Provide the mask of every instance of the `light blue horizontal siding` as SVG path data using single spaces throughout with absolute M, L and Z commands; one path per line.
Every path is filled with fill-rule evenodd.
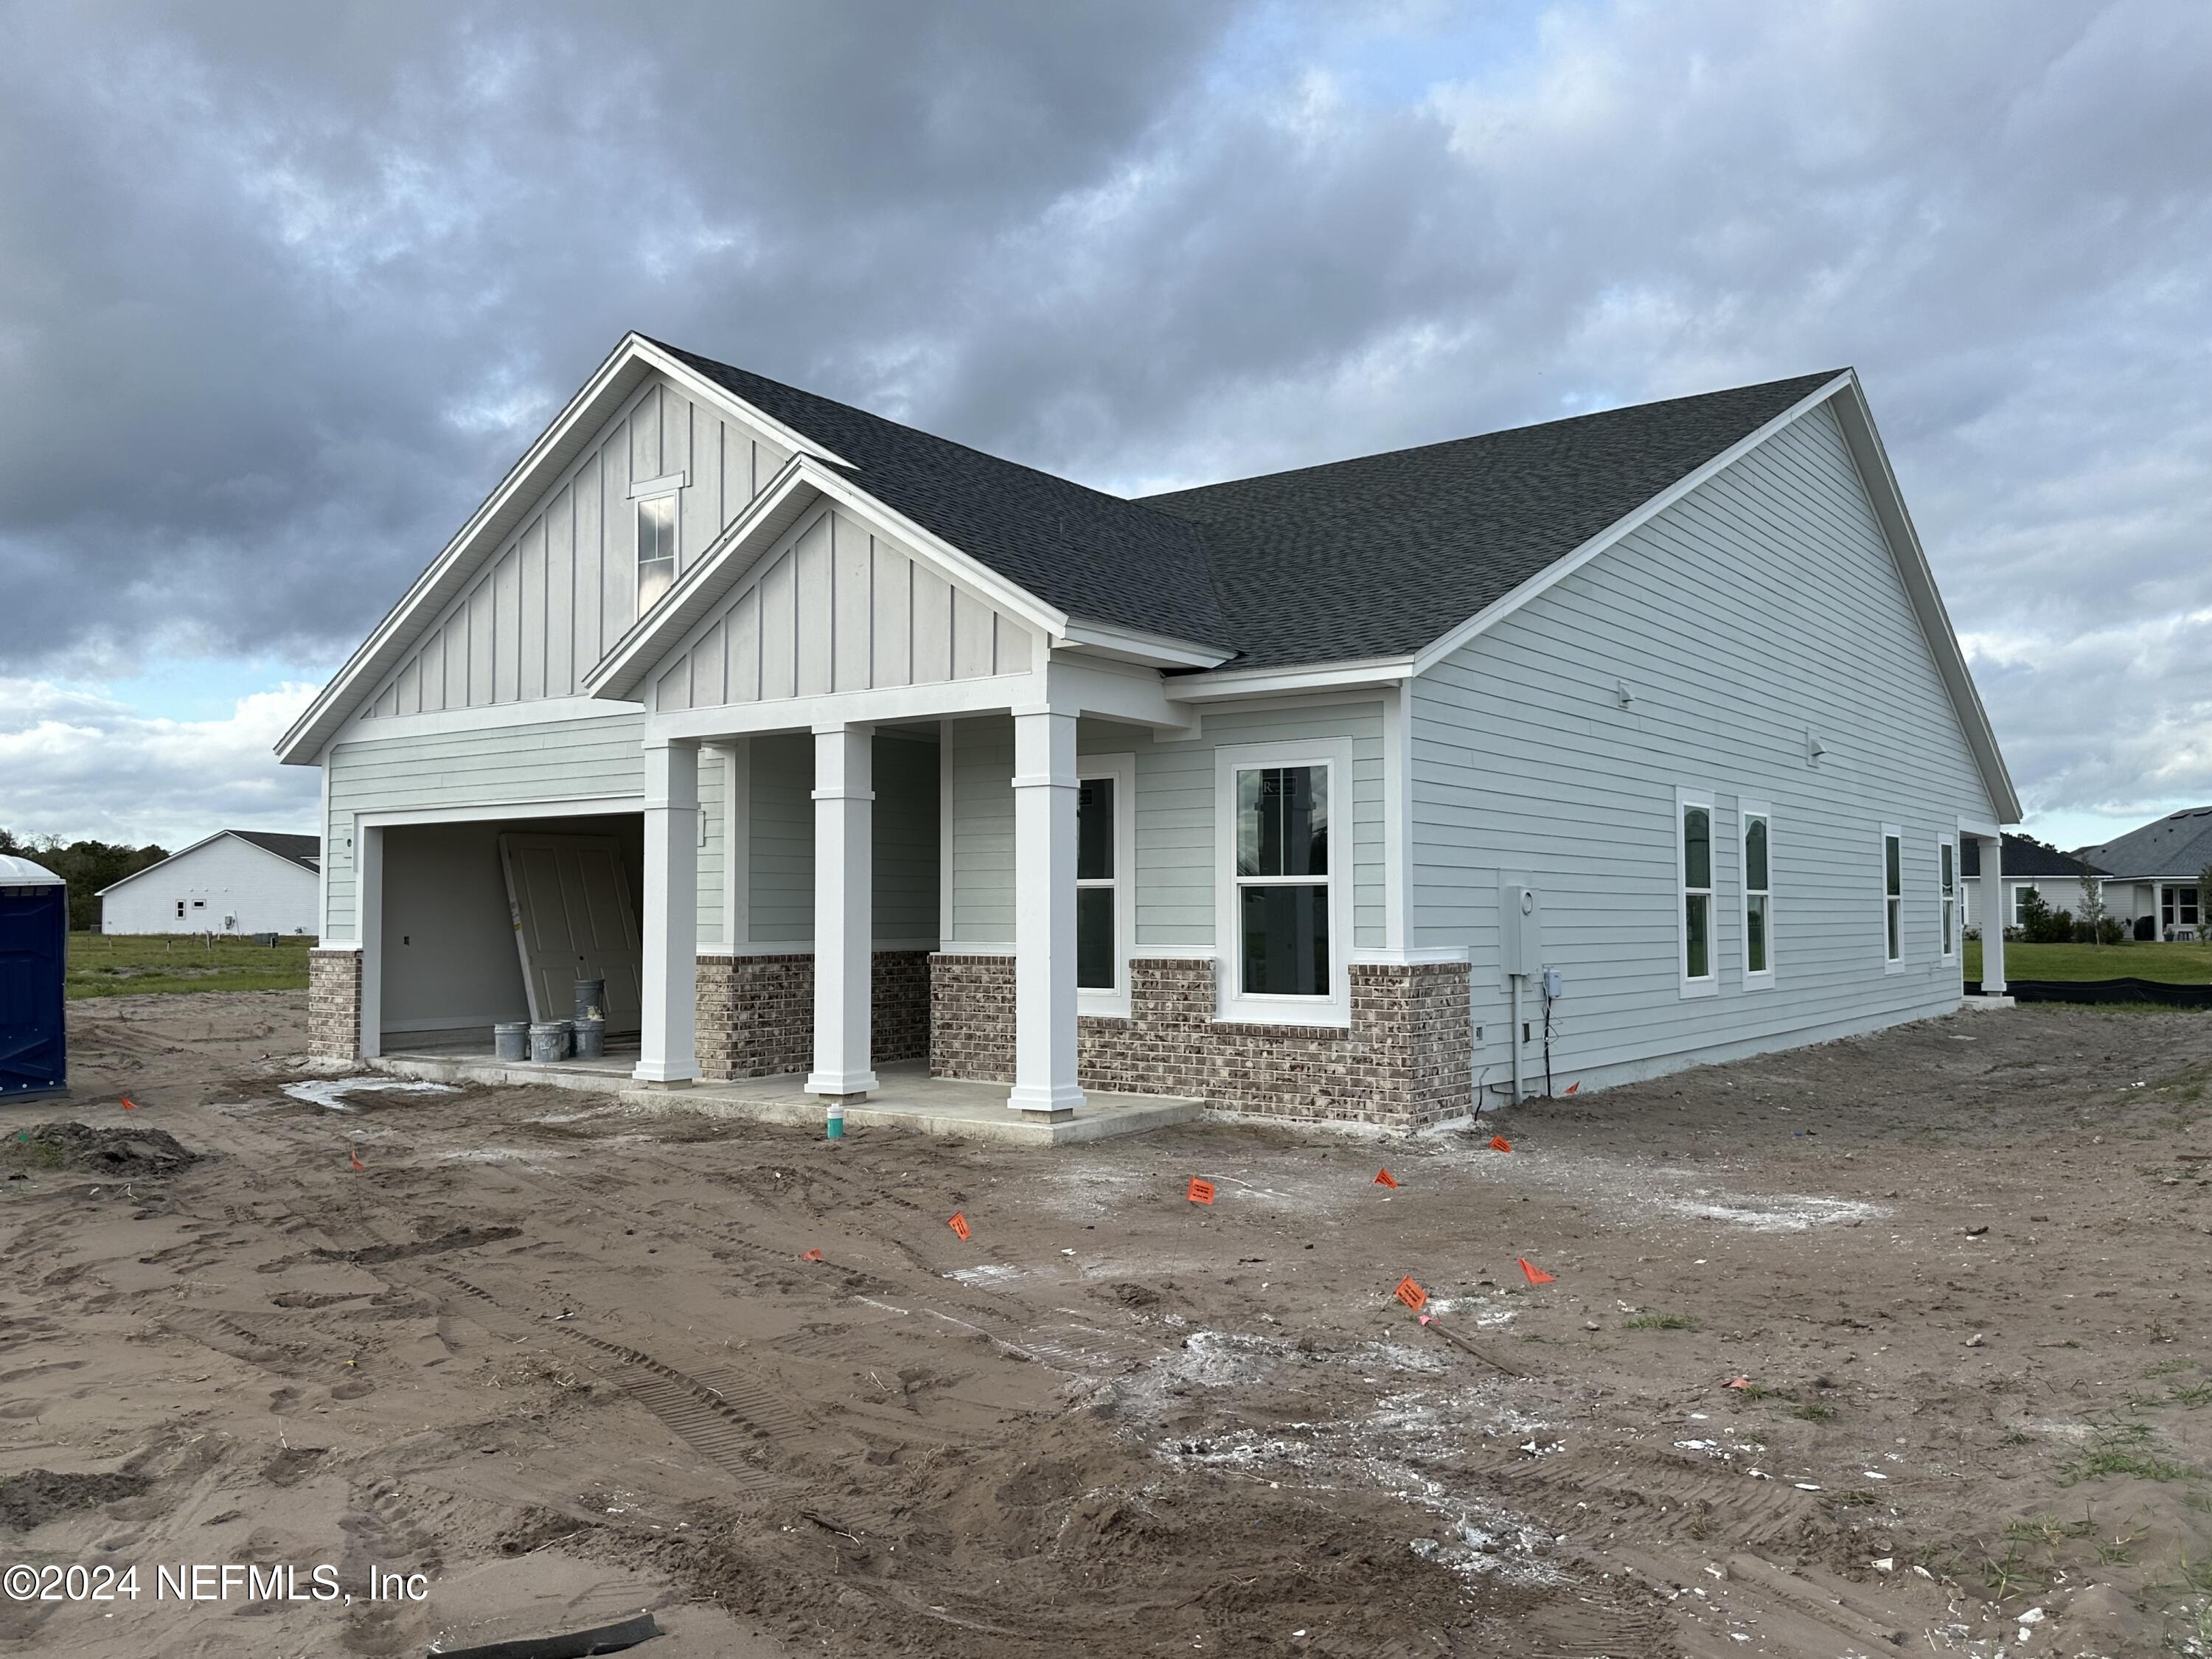
M 872 886 L 874 939 L 880 943 L 933 945 L 938 939 L 939 815 L 937 744 L 925 741 L 878 734 L 871 753 L 874 791 Z M 815 868 L 812 738 L 804 734 L 780 734 L 750 738 L 750 944 L 809 944 L 814 938 Z
M 347 743 L 334 748 L 326 762 L 330 773 L 330 817 L 324 837 L 329 874 L 329 939 L 356 939 L 355 819 L 361 813 L 446 808 L 480 809 L 489 817 L 501 807 L 563 800 L 643 796 L 642 715 L 624 714 L 597 718 Z
M 1960 969 L 1938 959 L 1937 836 L 1993 809 L 1838 428 L 1824 409 L 1799 422 L 1419 678 L 1413 694 L 1413 943 L 1471 950 L 1482 1065 L 1497 1079 L 1510 1062 L 1498 945 L 1497 886 L 1508 873 L 1528 876 L 1543 894 L 1546 958 L 1567 977 L 1555 1041 L 1554 1074 L 1597 1082 L 1929 1014 L 1954 1005 Z M 1679 989 L 1675 817 L 1676 787 L 1705 793 L 1715 802 L 1717 995 L 1685 1000 Z M 1775 987 L 1747 992 L 1741 978 L 1740 803 L 1749 798 L 1771 807 Z M 1880 831 L 1886 822 L 1905 832 L 1904 967 L 1885 972 Z M 1808 729 L 1826 749 L 1817 766 L 1806 758 Z
M 1380 948 L 1386 940 L 1381 703 L 1317 700 L 1310 705 L 1252 712 L 1207 711 L 1199 740 L 1158 743 L 1149 730 L 1088 719 L 1078 722 L 1079 755 L 1133 754 L 1136 775 L 1135 946 L 1140 952 L 1213 949 L 1217 900 L 1216 750 L 1227 745 L 1344 738 L 1352 746 L 1350 821 L 1356 947 Z M 953 922 L 946 938 L 969 944 L 1009 944 L 1013 939 L 1014 850 L 1012 718 L 995 715 L 949 723 L 949 777 L 951 792 Z

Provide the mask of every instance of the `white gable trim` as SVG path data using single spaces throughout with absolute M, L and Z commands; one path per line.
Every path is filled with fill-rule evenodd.
M 787 447 L 847 465 L 836 453 L 750 404 L 635 332 L 626 336 L 549 425 L 278 742 L 274 752 L 283 764 L 313 764 L 358 702 L 374 691 L 426 629 L 467 586 L 485 553 L 519 525 L 508 520 L 551 485 L 547 482 L 570 469 L 591 436 L 624 407 L 654 372 L 665 375 L 694 398 L 759 430 Z
M 1855 371 L 1846 370 L 1429 645 L 1413 657 L 1411 672 L 1418 676 L 1545 592 L 1816 408 L 1834 400 L 1837 420 L 1860 473 L 1861 480 L 1999 819 L 2018 823 L 2023 813 L 1990 725 L 1884 453 Z
M 312 869 L 285 855 L 273 851 L 227 829 L 214 832 L 155 864 L 126 876 L 107 887 L 96 891 L 94 896 L 103 896 L 144 877 L 166 868 L 167 865 L 186 857 L 225 837 L 237 840 L 242 844 L 264 854 L 305 875 L 320 879 L 319 869 Z M 323 861 L 319 854 L 318 866 Z
M 584 680 L 592 696 L 635 701 L 666 661 L 695 644 L 759 562 L 789 535 L 809 523 L 817 507 L 837 507 L 898 544 L 975 601 L 1020 620 L 1048 637 L 1064 634 L 1069 619 L 1062 613 L 867 494 L 836 471 L 805 453 L 798 453 L 684 573 L 656 607 L 632 627 Z

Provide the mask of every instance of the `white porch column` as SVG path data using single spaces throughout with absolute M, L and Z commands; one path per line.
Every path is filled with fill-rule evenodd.
M 1984 995 L 1994 997 L 2006 994 L 2003 932 L 2010 909 L 2005 900 L 2002 866 L 2002 834 L 1981 838 L 1980 863 L 1984 892 L 1993 896 L 1993 902 L 1986 907 L 1982 933 L 1984 972 L 1982 978 Z
M 878 1086 L 872 1058 L 872 726 L 856 725 L 817 727 L 815 735 L 815 945 L 813 1069 L 804 1086 L 808 1092 L 835 1097 L 861 1097 Z
M 1074 715 L 1040 711 L 1015 713 L 1015 770 L 1016 1081 L 1008 1103 L 1013 1109 L 1057 1118 L 1071 1115 L 1084 1101 L 1077 1079 L 1076 890 L 1078 781 Z
M 699 1076 L 696 1053 L 697 897 L 698 750 L 695 742 L 672 742 L 644 749 L 645 778 L 641 1058 L 633 1076 L 642 1082 L 680 1085 Z

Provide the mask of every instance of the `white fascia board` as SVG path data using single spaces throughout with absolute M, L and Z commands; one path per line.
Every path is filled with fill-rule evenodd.
M 640 619 L 584 681 L 586 691 L 595 696 L 632 700 L 665 659 L 688 646 L 710 622 L 714 606 L 741 580 L 754 562 L 793 528 L 819 498 L 826 500 L 930 562 L 946 580 L 979 602 L 1013 616 L 1050 638 L 1066 629 L 1066 617 L 882 502 L 812 455 L 795 454 L 767 488 L 725 530 L 647 616 Z
M 703 400 L 747 423 L 761 428 L 788 450 L 813 453 L 844 467 L 854 465 L 813 437 L 793 428 L 742 398 L 734 392 L 687 365 L 653 342 L 634 332 L 626 337 L 622 348 L 693 391 Z
M 700 400 L 769 434 L 795 453 L 810 453 L 840 465 L 849 465 L 833 451 L 746 403 L 634 331 L 626 336 L 551 422 L 403 597 L 371 633 L 275 746 L 282 764 L 313 764 L 356 697 L 370 690 L 413 638 L 409 630 L 427 609 L 434 613 L 451 595 L 443 590 L 458 572 L 473 568 L 477 544 L 520 494 L 534 489 L 549 468 L 556 472 L 574 459 L 563 447 L 580 443 L 654 371 L 668 376 Z
M 368 690 L 391 665 L 387 659 L 412 641 L 406 630 L 426 609 L 434 610 L 445 601 L 444 586 L 469 559 L 482 533 L 521 492 L 531 487 L 550 460 L 564 466 L 571 458 L 558 452 L 587 422 L 595 430 L 609 401 L 619 406 L 642 377 L 635 335 L 622 342 L 550 423 L 398 602 L 368 636 L 275 746 L 275 753 L 282 764 L 312 764 L 354 698 Z M 685 370 L 688 380 L 699 378 Z
M 2023 816 L 2021 805 L 1900 490 L 1856 373 L 1846 371 L 1835 404 L 1838 420 L 1910 597 L 2001 823 L 2018 823 Z
M 1514 588 L 1419 652 L 1413 659 L 1415 674 L 1425 673 L 1454 652 L 1559 582 L 1852 382 L 1851 374 L 1845 370 L 1798 402 Z
M 1416 658 L 1402 656 L 1342 662 L 1247 669 L 1229 669 L 1176 677 L 1165 682 L 1169 697 L 1177 702 L 1208 702 L 1320 690 L 1382 687 L 1403 683 L 1417 672 Z
M 1229 660 L 1236 653 L 1193 641 L 1092 621 L 1071 619 L 1052 642 L 1054 647 L 1146 666 L 1185 669 L 1212 669 Z

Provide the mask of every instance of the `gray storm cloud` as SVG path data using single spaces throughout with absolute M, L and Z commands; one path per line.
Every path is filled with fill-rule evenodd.
M 1860 368 L 2024 793 L 2034 808 L 2082 811 L 2212 793 L 2205 644 L 2212 604 L 2212 292 L 2211 10 L 2196 4 L 1778 7 L 1714 0 L 1496 10 L 1149 5 L 0 5 L 0 672 L 27 685 L 95 677 L 137 653 L 333 662 L 373 623 L 624 330 L 638 328 L 1106 488 L 1135 490 L 1299 464 L 1850 362 Z M 28 732 L 46 693 L 0 716 L 0 754 L 40 765 Z

